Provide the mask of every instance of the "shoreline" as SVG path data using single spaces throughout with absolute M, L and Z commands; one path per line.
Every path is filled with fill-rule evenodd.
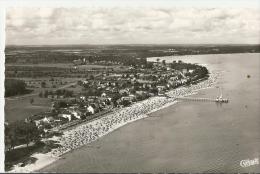
M 145 118 L 149 117 L 149 114 L 173 105 L 178 102 L 175 98 L 177 97 L 193 95 L 197 93 L 197 91 L 205 89 L 211 88 L 220 74 L 217 72 L 211 72 L 209 78 L 195 85 L 187 87 L 180 87 L 167 92 L 170 98 L 162 97 L 155 96 L 139 102 L 134 104 L 129 107 L 123 108 L 117 111 L 111 113 L 99 119 L 94 120 L 85 124 L 77 126 L 73 129 L 64 131 L 64 134 L 60 137 L 51 138 L 57 140 L 62 147 L 57 148 L 45 154 L 39 153 L 31 155 L 38 159 L 35 163 L 31 164 L 21 167 L 19 165 L 15 165 L 12 170 L 7 172 L 32 172 L 37 171 L 53 163 L 62 157 L 63 155 L 90 143 L 119 128 L 129 123 Z

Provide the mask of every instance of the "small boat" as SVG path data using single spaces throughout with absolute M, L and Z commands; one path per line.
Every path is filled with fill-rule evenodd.
M 224 103 L 228 103 L 229 100 L 228 99 L 224 99 L 222 96 L 222 91 L 220 87 L 221 94 L 220 95 L 220 96 L 215 99 L 215 102 Z

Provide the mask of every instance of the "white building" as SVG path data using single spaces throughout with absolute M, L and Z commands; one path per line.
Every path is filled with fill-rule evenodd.
M 87 108 L 88 112 L 92 113 L 93 115 L 94 113 L 95 112 L 93 107 L 92 106 L 88 106 Z
M 85 101 L 86 100 L 86 96 L 80 96 L 80 99 Z
M 74 115 L 72 116 L 74 116 L 78 119 L 80 119 L 81 118 L 79 113 L 75 111 L 73 111 L 70 113 Z
M 102 93 L 101 96 L 102 97 L 106 97 L 106 93 Z
M 57 116 L 65 118 L 67 118 L 70 122 L 72 118 L 70 114 L 60 114 Z

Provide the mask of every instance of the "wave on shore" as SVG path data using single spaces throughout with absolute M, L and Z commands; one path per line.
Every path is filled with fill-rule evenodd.
M 63 136 L 54 138 L 60 143 L 61 147 L 54 149 L 50 152 L 46 154 L 33 154 L 38 160 L 33 164 L 28 165 L 23 167 L 15 166 L 11 172 L 30 172 L 38 170 L 52 163 L 60 158 L 64 154 L 72 150 L 80 147 L 94 141 L 103 136 L 127 124 L 135 121 L 141 119 L 148 117 L 148 114 L 169 106 L 177 102 L 174 98 L 195 94 L 199 90 L 207 88 L 212 87 L 216 81 L 219 75 L 219 72 L 212 72 L 207 80 L 201 82 L 195 85 L 192 85 L 188 87 L 182 87 L 166 92 L 169 98 L 165 97 L 160 97 L 158 96 L 149 98 L 145 100 L 134 104 L 129 107 L 123 108 L 119 110 L 109 114 L 99 119 L 94 120 L 85 124 L 77 126 L 73 129 L 65 131 Z

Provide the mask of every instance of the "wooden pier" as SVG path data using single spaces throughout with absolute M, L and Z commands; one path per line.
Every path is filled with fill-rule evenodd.
M 205 98 L 199 98 L 185 97 L 178 97 L 175 99 L 185 101 L 191 101 L 206 102 L 213 102 L 224 103 L 228 103 L 228 99 L 221 99 L 223 98 L 219 99 Z
M 209 102 L 216 102 L 216 100 L 215 99 L 205 98 L 198 98 L 184 97 L 178 97 L 175 99 L 185 101 L 194 101 Z
M 225 98 L 222 97 L 222 91 L 220 87 L 220 89 L 221 91 L 219 96 L 214 99 L 212 98 L 202 98 L 186 97 L 176 97 L 175 99 L 177 100 L 186 101 L 190 101 L 205 102 L 209 102 L 224 103 L 228 103 L 229 101 L 229 99 Z M 173 98 L 173 97 L 170 96 L 164 93 L 165 94 L 161 94 L 159 95 L 160 97 Z

